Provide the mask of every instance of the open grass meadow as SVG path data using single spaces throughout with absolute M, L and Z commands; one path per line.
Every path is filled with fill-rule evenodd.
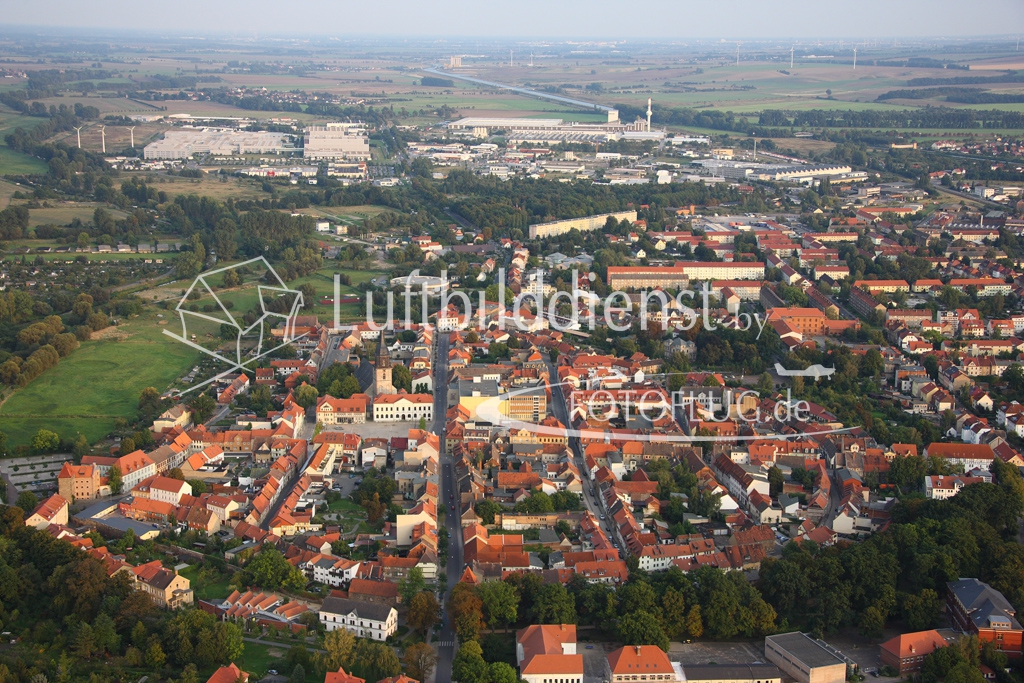
M 244 645 L 244 650 L 240 659 L 235 662 L 241 669 L 258 678 L 262 677 L 271 669 L 284 669 L 283 663 L 291 644 L 268 645 L 246 641 Z
M 32 129 L 41 122 L 42 118 L 21 115 L 3 106 L 0 106 L 0 176 L 44 173 L 47 169 L 46 163 L 39 159 L 10 149 L 4 141 L 4 137 L 19 127 L 26 129 Z
M 223 572 L 213 569 L 205 569 L 197 565 L 191 565 L 179 571 L 179 574 L 189 579 L 191 587 L 195 593 L 195 597 L 201 600 L 222 599 L 227 597 L 231 592 L 229 586 L 232 575 L 227 572 Z
M 179 376 L 199 360 L 200 353 L 162 334 L 155 315 L 147 313 L 118 327 L 103 331 L 24 388 L 17 391 L 0 406 L 0 429 L 8 434 L 11 445 L 26 444 L 39 428 L 51 429 L 67 439 L 80 432 L 94 443 L 110 432 L 117 417 L 129 418 L 134 415 L 138 397 L 142 389 L 151 386 L 163 391 Z
M 29 218 L 29 227 L 33 228 L 42 225 L 52 225 L 63 226 L 67 225 L 77 218 L 84 223 L 92 224 L 95 208 L 102 208 L 110 214 L 114 220 L 122 220 L 128 215 L 124 212 L 113 208 L 108 205 L 94 202 L 60 202 L 57 206 L 53 206 L 35 209 L 30 209 Z
M 270 195 L 262 190 L 261 180 L 231 176 L 208 176 L 201 178 L 186 178 L 146 172 L 138 173 L 127 172 L 122 174 L 123 179 L 138 175 L 152 184 L 157 190 L 166 192 L 170 196 L 195 194 L 201 196 L 208 196 L 223 201 L 229 198 L 240 199 L 270 199 Z
M 333 321 L 334 311 L 334 304 L 321 305 L 320 301 L 325 298 L 333 298 L 334 292 L 334 272 L 347 274 L 351 279 L 352 285 L 340 285 L 342 296 L 359 296 L 359 303 L 347 303 L 339 305 L 341 322 L 348 322 L 365 320 L 365 294 L 361 293 L 356 287 L 360 283 L 366 282 L 382 274 L 381 271 L 364 270 L 335 269 L 328 266 L 311 275 L 300 278 L 288 284 L 290 288 L 296 289 L 304 284 L 311 284 L 317 291 L 317 302 L 311 311 L 323 322 Z
M 14 193 L 23 189 L 13 183 L 1 180 L 0 181 L 0 210 L 7 208 Z

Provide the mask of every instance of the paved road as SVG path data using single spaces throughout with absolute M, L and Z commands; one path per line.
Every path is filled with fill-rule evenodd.
M 437 354 L 434 372 L 434 421 L 430 430 L 439 437 L 441 473 L 439 506 L 447 506 L 445 525 L 449 535 L 448 553 L 446 566 L 447 584 L 443 603 L 446 607 L 451 591 L 457 583 L 463 571 L 461 507 L 457 502 L 458 496 L 453 458 L 447 451 L 445 441 L 445 419 L 447 404 L 448 365 L 447 360 L 449 345 L 448 334 L 438 332 L 437 337 Z M 438 654 L 434 678 L 436 683 L 450 683 L 452 662 L 457 648 L 457 641 L 453 625 L 448 618 L 447 609 L 443 609 L 443 628 L 438 643 Z
M 931 187 L 941 193 L 950 195 L 961 199 L 973 201 L 992 208 L 1003 211 L 1007 211 L 1009 206 L 983 198 L 977 195 L 958 191 L 950 188 L 945 187 L 940 184 L 933 181 Z
M 587 509 L 599 518 L 605 514 L 604 507 L 598 497 L 586 466 L 583 450 L 578 437 L 571 434 L 570 430 L 569 444 L 573 452 L 575 461 L 580 473 L 584 477 L 583 494 L 584 503 Z M 547 362 L 550 380 L 549 384 L 552 389 L 552 413 L 566 428 L 571 430 L 571 424 L 569 420 L 567 403 L 562 391 L 563 387 L 557 381 L 557 370 L 553 363 Z M 610 520 L 605 520 L 602 524 L 612 539 L 621 542 Z
M 832 525 L 840 509 L 840 505 L 842 498 L 842 490 L 835 474 L 835 470 L 826 467 L 826 471 L 831 481 L 829 500 L 823 516 L 818 525 L 832 528 Z
M 281 490 L 277 499 L 259 526 L 262 529 L 269 530 L 269 525 L 274 519 L 282 506 L 290 494 L 301 473 L 308 467 L 310 461 L 315 453 L 314 449 L 310 448 L 306 458 L 288 481 L 287 485 Z

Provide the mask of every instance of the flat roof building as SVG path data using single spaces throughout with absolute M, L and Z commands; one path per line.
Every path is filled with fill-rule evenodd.
M 574 229 L 582 232 L 598 230 L 604 227 L 609 217 L 614 218 L 618 221 L 628 221 L 635 224 L 637 217 L 637 211 L 623 211 L 596 215 L 579 218 L 562 220 L 529 225 L 529 238 L 534 239 L 551 237 L 567 233 Z
M 259 131 L 254 132 L 217 128 L 198 128 L 196 129 L 172 129 L 165 132 L 163 139 L 152 142 L 144 148 L 144 159 L 187 159 L 196 154 L 210 154 L 216 156 L 227 156 L 245 154 L 277 154 L 296 150 L 287 140 L 288 136 L 282 133 Z
M 777 666 L 789 677 L 800 683 L 844 683 L 847 676 L 847 665 L 845 660 L 816 640 L 799 631 L 765 637 L 765 655 L 768 660 Z
M 687 665 L 683 666 L 684 680 L 688 683 L 781 683 L 782 673 L 777 666 L 765 664 L 719 665 L 712 664 L 704 665 Z
M 370 156 L 369 141 L 362 123 L 348 123 L 332 122 L 325 125 L 312 125 L 307 127 L 305 131 L 303 155 L 307 159 L 323 159 L 368 160 Z
M 654 266 L 610 266 L 607 270 L 607 279 L 609 287 L 616 289 L 659 287 L 665 289 L 687 288 L 692 281 L 719 280 L 764 280 L 765 262 L 694 262 L 678 262 L 673 266 L 664 267 Z

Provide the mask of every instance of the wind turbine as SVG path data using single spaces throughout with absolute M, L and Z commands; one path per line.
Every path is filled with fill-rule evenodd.
M 133 133 L 134 129 L 135 126 L 133 126 L 128 128 L 130 132 L 131 147 L 134 149 L 134 137 Z
M 80 132 L 82 128 L 83 127 L 76 127 L 75 129 L 77 134 L 77 138 L 78 148 L 81 149 L 81 139 Z
M 857 49 L 858 48 L 854 47 L 853 52 L 853 67 L 854 71 L 856 69 Z
M 794 66 L 794 52 L 795 46 L 791 46 L 791 60 L 790 69 L 792 70 Z
M 105 153 L 105 126 L 100 126 L 101 137 L 102 153 L 106 154 Z
M 651 132 L 652 102 L 651 97 L 648 100 L 648 107 L 646 112 L 647 118 L 647 132 Z
M 737 42 L 736 64 L 738 67 L 740 64 L 740 47 L 742 43 L 741 42 Z

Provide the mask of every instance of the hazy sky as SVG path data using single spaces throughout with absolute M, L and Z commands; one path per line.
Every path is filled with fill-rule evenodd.
M 312 0 L 295 3 L 278 0 L 178 0 L 157 3 L 153 0 L 104 0 L 95 3 L 78 0 L 8 0 L 0 22 L 7 25 L 125 29 L 194 33 L 249 33 L 305 35 L 377 35 L 479 37 L 652 39 L 737 37 L 752 38 L 796 37 L 809 39 L 835 37 L 868 38 L 927 36 L 968 36 L 1024 33 L 1024 0 L 754 0 L 649 0 L 642 2 L 599 0 Z

